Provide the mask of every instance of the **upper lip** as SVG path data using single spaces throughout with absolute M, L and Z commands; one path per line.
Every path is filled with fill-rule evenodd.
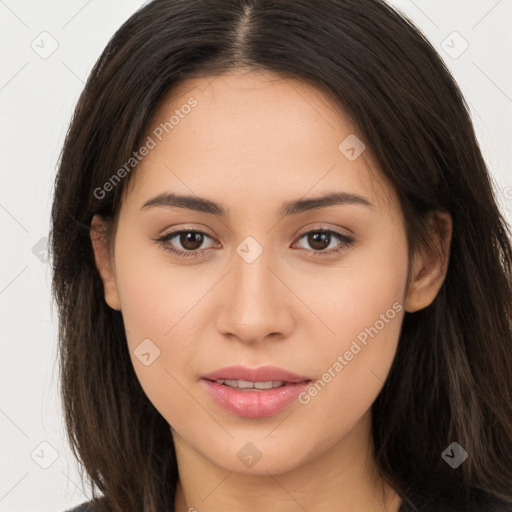
M 214 381 L 221 380 L 242 380 L 250 382 L 257 382 L 280 381 L 294 383 L 311 380 L 306 376 L 302 376 L 275 366 L 267 365 L 252 369 L 252 368 L 237 365 L 223 368 L 203 376 L 203 379 Z

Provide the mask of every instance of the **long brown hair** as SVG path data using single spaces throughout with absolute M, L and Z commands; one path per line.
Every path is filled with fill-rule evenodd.
M 93 496 L 99 491 L 105 496 L 95 504 L 95 511 L 172 511 L 178 472 L 170 427 L 142 390 L 130 361 L 121 312 L 108 308 L 94 260 L 89 231 L 93 214 L 115 222 L 127 177 L 101 198 L 96 193 L 139 147 L 151 115 L 171 88 L 191 76 L 213 76 L 242 67 L 272 71 L 283 77 L 307 81 L 322 89 L 354 121 L 382 171 L 399 193 L 411 251 L 424 242 L 428 214 L 439 209 L 451 214 L 454 226 L 450 262 L 443 288 L 431 306 L 414 314 L 406 314 L 395 359 L 388 378 L 372 409 L 375 455 L 381 474 L 404 497 L 419 481 L 426 493 L 478 488 L 506 504 L 512 505 L 512 250 L 508 228 L 494 198 L 491 182 L 462 93 L 432 46 L 410 21 L 380 0 L 156 0 L 142 7 L 116 32 L 95 65 L 80 98 L 64 144 L 55 185 L 50 250 L 53 268 L 53 292 L 60 312 L 59 341 L 62 398 L 70 446 L 89 478 Z M 452 469 L 441 457 L 442 452 L 456 440 L 470 455 L 458 469 Z

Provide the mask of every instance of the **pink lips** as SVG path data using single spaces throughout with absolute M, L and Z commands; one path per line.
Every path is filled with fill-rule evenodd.
M 236 380 L 243 380 L 255 382 L 280 381 L 293 382 L 300 382 L 310 380 L 310 378 L 306 376 L 301 376 L 274 366 L 267 365 L 254 369 L 238 365 L 239 366 L 230 366 L 208 374 L 204 375 L 202 379 L 212 380 L 212 381 L 225 379 Z
M 236 415 L 254 418 L 271 416 L 281 411 L 294 401 L 298 394 L 304 390 L 309 384 L 311 380 L 308 376 L 302 376 L 274 366 L 264 366 L 254 369 L 241 366 L 232 366 L 204 375 L 201 380 L 209 394 L 218 404 L 228 411 Z M 253 382 L 284 381 L 284 386 L 263 390 L 251 390 L 236 388 L 214 382 L 219 380 L 241 380 Z

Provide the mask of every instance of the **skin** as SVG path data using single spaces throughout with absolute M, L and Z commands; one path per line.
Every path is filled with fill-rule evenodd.
M 198 78 L 181 83 L 164 101 L 148 125 L 148 134 L 192 96 L 199 102 L 142 160 L 126 186 L 111 249 L 101 234 L 103 220 L 96 216 L 91 224 L 91 238 L 108 305 L 122 312 L 133 366 L 147 396 L 172 427 L 180 475 L 175 504 L 177 511 L 254 511 L 281 512 L 342 510 L 351 511 L 398 511 L 401 500 L 376 472 L 373 454 L 370 407 L 382 389 L 396 352 L 403 315 L 425 308 L 435 299 L 444 279 L 448 250 L 435 255 L 419 250 L 409 262 L 404 221 L 395 192 L 374 163 L 368 150 L 352 162 L 337 148 L 355 129 L 320 91 L 310 85 L 265 73 L 234 72 L 213 78 Z M 275 416 L 254 419 L 236 416 L 217 406 L 199 382 L 202 375 L 235 363 L 251 367 L 271 364 L 317 380 L 349 349 L 353 340 L 397 303 L 403 308 L 307 405 L 296 402 Z M 284 201 L 315 197 L 335 190 L 365 197 L 372 205 L 352 204 L 333 205 L 282 218 L 278 212 Z M 171 192 L 208 198 L 229 209 L 229 217 L 165 206 L 140 209 L 145 202 L 161 193 Z M 208 236 L 194 246 L 207 251 L 198 257 L 182 258 L 167 251 L 154 239 L 180 229 L 204 231 Z M 354 238 L 354 244 L 344 247 L 333 235 L 320 249 L 304 234 L 321 228 L 336 231 Z M 138 345 L 148 337 L 160 349 L 160 356 L 147 367 L 133 354 Z M 264 251 L 249 265 L 235 250 L 248 235 L 254 238 Z M 250 441 L 263 455 L 253 467 L 246 467 L 236 455 Z M 437 248 L 450 245 L 451 220 L 439 214 L 446 230 L 431 234 Z M 179 236 L 166 243 L 185 252 Z M 318 255 L 339 248 L 343 251 L 327 256 Z

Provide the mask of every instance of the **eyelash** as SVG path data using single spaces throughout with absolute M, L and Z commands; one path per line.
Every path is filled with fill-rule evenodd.
M 166 250 L 179 257 L 187 258 L 192 257 L 200 257 L 209 249 L 204 249 L 192 251 L 182 251 L 174 249 L 168 244 L 170 240 L 183 233 L 191 233 L 200 234 L 212 239 L 208 234 L 199 230 L 179 230 L 167 234 L 155 240 L 157 242 Z M 325 257 L 342 252 L 354 244 L 354 239 L 339 232 L 333 230 L 321 229 L 319 228 L 302 234 L 299 238 L 299 240 L 312 233 L 328 233 L 334 235 L 340 242 L 340 247 L 337 249 L 326 251 L 312 251 L 312 257 Z

